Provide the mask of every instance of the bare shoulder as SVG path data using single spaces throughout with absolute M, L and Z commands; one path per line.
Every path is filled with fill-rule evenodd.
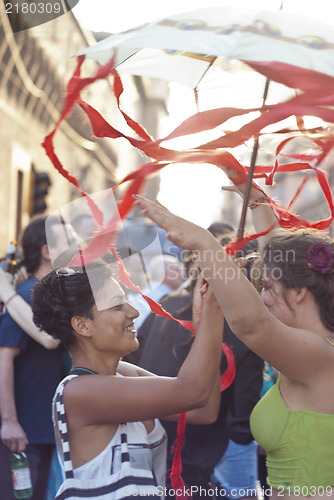
M 245 344 L 252 350 L 289 379 L 306 387 L 313 387 L 325 378 L 334 376 L 334 346 L 329 341 L 334 342 L 330 331 L 328 338 L 324 337 L 314 331 L 294 327 L 286 325 L 269 313 L 267 322 L 264 328 L 260 328 L 258 334 L 249 339 L 246 339 Z
M 117 380 L 119 377 L 110 375 L 88 374 L 77 376 L 67 382 L 63 390 L 63 398 L 67 413 L 69 410 L 71 414 L 78 414 L 80 419 L 80 415 L 86 407 L 87 401 L 91 401 L 93 400 L 98 401 L 105 397 L 105 392 L 107 389 L 110 394 L 114 389 L 117 393 Z
M 65 402 L 75 405 L 80 404 L 81 400 L 86 401 L 87 397 L 96 396 L 101 392 L 102 388 L 107 388 L 109 392 L 114 388 L 117 392 L 117 387 L 119 388 L 119 383 L 125 384 L 125 379 L 121 380 L 117 375 L 98 375 L 100 374 L 92 375 L 88 374 L 76 377 L 69 381 L 64 388 L 64 398 Z M 117 368 L 117 373 L 127 378 L 136 378 L 146 376 L 153 376 L 155 375 L 128 362 L 120 361 Z
M 116 375 L 83 375 L 70 380 L 64 389 L 64 402 L 70 423 L 78 428 L 89 425 L 112 424 L 124 421 L 139 421 L 148 420 L 170 413 L 169 408 L 172 407 L 172 413 L 175 413 L 174 408 L 175 397 L 174 384 L 163 377 L 163 390 L 159 378 L 131 364 L 121 362 L 118 367 Z M 183 396 L 181 402 L 183 405 Z

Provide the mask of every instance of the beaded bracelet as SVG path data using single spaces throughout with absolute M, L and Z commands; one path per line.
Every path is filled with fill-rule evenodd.
M 255 208 L 261 204 L 269 202 L 269 200 L 267 196 L 262 194 L 257 198 L 248 204 L 248 206 L 250 209 L 254 209 Z
M 4 303 L 5 308 L 13 298 L 18 295 L 18 292 L 16 292 L 18 291 L 14 292 Z

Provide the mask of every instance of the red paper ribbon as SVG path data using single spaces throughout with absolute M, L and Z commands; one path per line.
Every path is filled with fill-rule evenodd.
M 98 231 L 81 256 L 87 264 L 104 254 L 113 243 L 120 219 L 125 218 L 133 205 L 132 195 L 139 192 L 147 175 L 163 168 L 171 162 L 209 163 L 214 164 L 223 169 L 233 169 L 240 181 L 245 179 L 248 173 L 248 168 L 241 165 L 232 154 L 225 151 L 209 149 L 215 146 L 233 146 L 239 144 L 253 136 L 259 134 L 262 128 L 293 114 L 300 116 L 305 112 L 334 120 L 334 111 L 328 107 L 319 107 L 333 104 L 333 78 L 310 71 L 279 63 L 258 63 L 244 61 L 264 76 L 296 88 L 300 88 L 305 92 L 287 102 L 274 105 L 261 107 L 261 116 L 252 121 L 235 132 L 228 133 L 224 137 L 195 149 L 184 151 L 176 151 L 161 147 L 160 143 L 164 140 L 209 129 L 220 125 L 233 116 L 238 116 L 254 111 L 254 108 L 243 110 L 235 108 L 225 108 L 201 112 L 186 120 L 170 134 L 166 138 L 154 141 L 140 125 L 123 112 L 120 106 L 120 98 L 123 92 L 123 85 L 114 67 L 114 59 L 98 69 L 95 75 L 89 78 L 80 78 L 81 68 L 84 58 L 80 57 L 74 73 L 68 84 L 64 106 L 61 115 L 52 132 L 46 137 L 43 146 L 56 169 L 86 197 L 95 219 L 101 227 L 102 222 L 102 214 L 91 198 L 81 189 L 76 178 L 70 175 L 62 165 L 54 151 L 53 138 L 62 121 L 67 117 L 75 103 L 79 104 L 87 115 L 92 126 L 93 133 L 96 137 L 125 138 L 133 146 L 142 151 L 156 161 L 144 165 L 124 178 L 118 185 L 131 181 L 119 208 L 119 216 L 112 218 L 108 225 Z M 334 210 L 331 192 L 324 172 L 306 162 L 302 162 L 286 165 L 279 165 L 277 160 L 272 168 L 256 166 L 254 178 L 265 177 L 267 183 L 272 183 L 274 174 L 281 171 L 295 171 L 306 169 L 314 170 L 325 196 L 331 214 L 326 220 L 313 223 L 303 221 L 278 204 L 270 201 L 278 216 L 279 223 L 285 228 L 310 227 L 321 229 L 328 227 L 334 216 Z M 114 92 L 118 108 L 129 126 L 141 139 L 134 138 L 119 131 L 113 127 L 91 106 L 81 99 L 81 91 L 99 79 L 105 78 L 111 74 L 114 80 Z M 315 140 L 321 151 L 316 159 L 318 163 L 328 154 L 333 145 L 333 137 Z M 253 235 L 231 243 L 228 247 L 230 253 L 258 235 Z M 292 139 L 287 139 L 278 146 L 276 156 L 280 153 L 286 143 Z M 161 312 L 158 307 L 145 297 L 153 310 Z M 80 265 L 78 256 L 72 260 L 72 265 Z M 302 123 L 300 118 L 298 122 L 301 127 Z M 300 82 L 301 75 L 305 81 Z
M 81 78 L 81 67 L 85 58 L 80 57 L 74 73 L 68 84 L 63 109 L 54 129 L 44 140 L 43 147 L 57 171 L 73 185 L 86 199 L 96 221 L 100 228 L 80 257 L 75 257 L 71 264 L 80 266 L 82 259 L 86 264 L 103 255 L 111 248 L 117 261 L 121 280 L 126 286 L 141 293 L 155 313 L 171 319 L 175 319 L 158 304 L 148 297 L 143 295 L 139 289 L 133 285 L 116 250 L 112 247 L 120 220 L 126 217 L 133 205 L 133 195 L 139 192 L 143 185 L 147 176 L 163 168 L 170 163 L 192 163 L 213 164 L 224 170 L 233 169 L 237 182 L 245 181 L 249 168 L 240 164 L 232 154 L 219 148 L 238 146 L 254 136 L 260 136 L 263 129 L 292 115 L 296 116 L 298 129 L 304 131 L 303 115 L 315 116 L 329 122 L 334 122 L 334 78 L 320 73 L 282 63 L 243 61 L 265 77 L 293 88 L 299 88 L 302 93 L 286 102 L 247 109 L 224 108 L 200 112 L 186 120 L 165 138 L 154 141 L 141 125 L 128 116 L 120 107 L 120 98 L 123 92 L 123 85 L 114 67 L 114 59 L 100 67 L 94 76 L 89 78 Z M 125 177 L 114 189 L 125 182 L 130 182 L 129 186 L 119 206 L 119 216 L 113 218 L 106 227 L 102 227 L 103 216 L 100 210 L 87 193 L 80 188 L 77 178 L 72 176 L 62 165 L 54 150 L 53 138 L 62 121 L 67 117 L 76 103 L 80 105 L 88 117 L 95 137 L 123 138 L 153 160 Z M 270 204 L 274 210 L 280 225 L 291 230 L 300 227 L 327 229 L 334 216 L 333 199 L 326 175 L 318 166 L 330 152 L 334 144 L 334 137 L 324 133 L 321 137 L 311 138 L 318 147 L 320 152 L 311 157 L 303 155 L 293 155 L 295 163 L 279 165 L 277 158 L 291 138 L 282 141 L 277 148 L 275 166 L 255 166 L 254 179 L 265 178 L 267 184 L 272 184 L 276 172 L 296 172 L 302 170 L 314 171 L 329 207 L 330 215 L 326 220 L 311 222 L 302 220 L 289 211 L 306 181 L 299 187 L 288 209 L 269 199 Z M 136 133 L 136 138 L 122 133 L 112 126 L 93 108 L 81 99 L 82 90 L 96 81 L 107 77 L 113 75 L 114 83 L 113 89 L 118 108 L 131 130 Z M 247 114 L 255 111 L 261 111 L 261 116 L 251 121 L 234 132 L 228 132 L 218 139 L 187 151 L 176 151 L 162 147 L 161 143 L 166 140 L 211 129 L 220 126 L 230 118 Z M 180 475 L 182 469 L 181 460 L 181 447 L 185 425 L 185 414 L 181 414 L 179 421 L 177 443 L 171 476 L 174 489 L 183 488 L 184 484 Z M 221 381 L 222 390 L 230 385 L 235 375 L 235 367 L 233 353 L 224 343 L 222 348 L 228 361 L 228 368 Z M 232 254 L 251 240 L 263 235 L 268 231 L 254 235 L 249 235 L 240 240 L 230 242 L 225 250 Z M 191 323 L 179 321 L 186 328 L 193 332 Z M 314 167 L 308 162 L 314 161 Z

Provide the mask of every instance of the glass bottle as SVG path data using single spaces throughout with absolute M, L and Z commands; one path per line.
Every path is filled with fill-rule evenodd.
M 23 452 L 19 453 L 11 453 L 11 470 L 13 485 L 13 491 L 15 498 L 20 499 L 28 499 L 32 497 L 33 491 L 30 470 L 29 465 L 26 454 Z
M 13 283 L 14 276 L 16 272 L 17 268 L 16 255 L 17 250 L 17 246 L 16 241 L 11 241 L 8 247 L 5 259 L 1 262 L 1 267 L 7 274 L 8 272 L 8 278 L 11 283 Z

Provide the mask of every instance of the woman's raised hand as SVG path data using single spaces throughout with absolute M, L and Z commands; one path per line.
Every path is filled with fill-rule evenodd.
M 167 232 L 166 237 L 176 245 L 189 250 L 196 250 L 201 249 L 203 245 L 209 239 L 214 237 L 205 229 L 198 226 L 170 212 L 164 207 L 158 203 L 146 199 L 138 195 L 134 195 L 135 199 L 135 205 L 139 207 L 144 215 L 148 217 Z
M 196 331 L 199 324 L 201 317 L 214 318 L 216 322 L 223 322 L 223 313 L 220 306 L 217 301 L 214 294 L 212 289 L 209 285 L 205 280 L 201 273 L 198 278 L 195 286 L 193 295 L 192 316 L 193 325 Z
M 192 320 L 194 328 L 196 329 L 200 320 L 202 310 L 203 306 L 203 299 L 208 287 L 208 285 L 204 278 L 202 274 L 200 274 L 196 282 L 193 295 L 192 312 Z

